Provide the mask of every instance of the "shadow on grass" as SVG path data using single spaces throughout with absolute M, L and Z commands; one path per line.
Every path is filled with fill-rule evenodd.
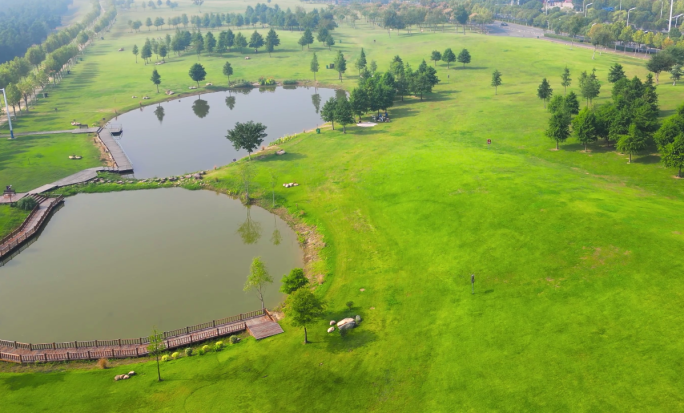
M 656 164 L 661 162 L 661 157 L 657 155 L 646 155 L 644 156 L 633 156 L 632 161 L 632 163 L 647 164 Z
M 258 160 L 261 162 L 267 162 L 286 161 L 290 161 L 304 159 L 308 156 L 300 153 L 290 153 L 288 152 L 283 155 L 278 156 L 278 155 L 267 156 Z

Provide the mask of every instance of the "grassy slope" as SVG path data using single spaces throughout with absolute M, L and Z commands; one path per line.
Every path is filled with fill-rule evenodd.
M 553 152 L 554 143 L 541 135 L 547 116 L 534 93 L 541 77 L 549 77 L 558 94 L 558 76 L 566 63 L 577 80 L 579 71 L 596 67 L 602 80 L 617 57 L 609 54 L 591 61 L 591 52 L 534 40 L 436 34 L 388 39 L 385 32 L 342 29 L 345 49 L 351 56 L 361 44 L 382 69 L 397 52 L 414 65 L 432 49 L 468 47 L 474 59 L 470 69 L 450 71 L 451 77 L 425 103 L 410 99 L 391 110 L 394 122 L 367 129 L 350 128 L 349 134 L 327 130 L 320 135 L 307 135 L 283 145 L 289 155 L 258 160 L 260 195 L 268 195 L 268 172 L 274 170 L 283 182 L 298 181 L 301 187 L 276 190 L 279 202 L 294 212 L 295 203 L 326 236 L 329 274 L 323 288 L 333 320 L 345 316 L 344 303 L 352 299 L 365 322 L 345 338 L 326 334 L 324 320 L 309 330 L 313 345 L 301 346 L 302 332 L 284 323 L 287 334 L 256 343 L 251 340 L 223 352 L 164 364 L 165 383 L 154 383 L 152 363 L 133 365 L 145 375 L 121 384 L 112 382 L 113 371 L 87 371 L 26 375 L 0 375 L 0 401 L 12 411 L 131 411 L 200 411 L 234 409 L 241 411 L 570 411 L 681 410 L 681 334 L 682 249 L 681 184 L 649 155 L 628 166 L 624 157 L 596 144 L 588 155 L 572 142 Z M 239 77 L 304 77 L 310 54 L 292 51 L 279 60 L 261 55 L 248 62 L 235 59 Z M 681 98 L 678 89 L 665 84 L 659 88 L 663 108 L 670 111 Z M 233 186 L 232 167 L 213 172 L 220 188 Z M 488 84 L 494 67 L 503 72 L 504 82 L 496 98 Z M 176 71 L 171 63 L 160 68 L 185 86 L 184 73 L 192 58 Z M 639 61 L 621 60 L 629 75 L 646 74 Z M 133 75 L 129 81 L 150 93 L 146 71 L 138 64 L 142 80 Z M 477 274 L 477 295 L 470 295 L 469 274 Z M 109 99 L 98 94 L 89 108 Z M 109 53 L 97 60 L 116 59 L 118 55 Z M 206 61 L 217 72 L 220 61 Z M 322 71 L 328 82 L 335 74 Z M 132 44 L 124 34 L 121 45 Z M 115 92 L 103 87 L 102 95 Z
M 13 208 L 7 205 L 0 205 L 0 238 L 4 237 L 12 231 L 12 229 L 19 226 L 29 214 L 29 211 L 24 211 L 18 208 Z

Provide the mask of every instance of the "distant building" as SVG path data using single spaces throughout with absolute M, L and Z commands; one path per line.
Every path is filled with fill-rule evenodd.
M 558 7 L 562 9 L 573 9 L 574 7 L 572 0 L 545 0 L 548 4 L 548 8 L 551 8 Z M 546 8 L 546 3 L 545 5 Z

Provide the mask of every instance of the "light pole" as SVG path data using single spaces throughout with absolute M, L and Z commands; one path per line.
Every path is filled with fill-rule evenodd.
M 627 15 L 627 23 L 626 27 L 629 27 L 629 15 L 631 11 L 636 9 L 636 7 L 629 9 Z
M 674 16 L 675 20 L 675 27 L 677 27 L 678 22 L 678 18 L 684 15 L 684 13 L 682 14 L 680 14 L 676 16 Z
M 584 16 L 585 18 L 587 13 L 586 8 L 587 8 L 591 6 L 592 5 L 594 4 L 592 3 L 588 3 L 590 4 L 587 4 L 584 10 Z
M 11 117 L 7 101 L 6 92 L 4 88 L 1 89 L 2 90 L 8 119 L 10 131 L 11 139 L 14 139 L 12 123 L 11 122 Z
M 669 34 L 671 29 L 671 25 L 673 10 L 673 1 L 675 0 L 671 0 L 670 15 L 669 21 L 668 24 L 668 36 Z

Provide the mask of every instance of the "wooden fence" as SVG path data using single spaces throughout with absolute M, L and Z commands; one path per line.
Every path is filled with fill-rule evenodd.
M 38 212 L 40 208 L 40 203 L 34 208 L 26 219 L 19 228 L 15 230 L 0 241 L 0 257 L 4 256 L 30 238 L 39 231 L 43 224 L 54 208 L 56 206 L 63 201 L 63 197 L 60 195 L 45 211 L 37 223 L 33 227 L 28 229 L 25 233 L 21 235 L 14 240 L 9 242 L 12 238 L 26 229 L 26 226 L 30 221 Z
M 14 341 L 0 340 L 0 347 L 4 347 L 17 350 L 16 352 L 0 352 L 0 360 L 21 363 L 27 363 L 80 360 L 94 360 L 102 358 L 125 358 L 145 356 L 148 352 L 149 336 L 131 339 L 100 340 L 44 343 L 25 343 Z M 158 336 L 163 339 L 166 349 L 173 349 L 191 344 L 205 341 L 212 338 L 223 336 L 246 330 L 245 320 L 269 314 L 266 310 L 258 310 L 174 330 L 164 332 Z M 27 351 L 33 352 L 30 354 L 23 354 Z M 73 351 L 58 351 L 69 349 Z

